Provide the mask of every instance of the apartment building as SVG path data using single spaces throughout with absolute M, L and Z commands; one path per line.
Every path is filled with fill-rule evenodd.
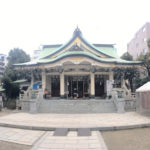
M 133 39 L 128 43 L 127 47 L 127 51 L 128 51 L 130 55 L 132 55 L 134 60 L 142 53 L 146 53 L 148 50 L 147 41 L 150 37 L 150 22 L 148 22 L 138 30 L 135 35 Z
M 38 57 L 40 54 L 41 50 L 35 50 L 33 51 L 33 55 L 32 59 L 34 59 L 38 58 Z

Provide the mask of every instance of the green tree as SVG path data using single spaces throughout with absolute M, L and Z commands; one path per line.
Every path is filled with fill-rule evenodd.
M 145 54 L 141 53 L 137 59 L 138 61 L 142 61 L 143 63 L 144 70 L 146 70 L 148 74 L 149 78 L 150 76 L 150 51 L 149 51 Z
M 7 58 L 8 62 L 8 67 L 12 66 L 13 64 L 22 63 L 30 61 L 30 56 L 23 51 L 24 50 L 17 48 L 15 48 L 11 50 L 10 51 Z
M 132 61 L 133 59 L 133 57 L 127 52 L 125 52 L 121 57 L 122 59 Z
M 5 90 L 6 96 L 8 101 L 9 98 L 14 99 L 16 99 L 19 95 L 19 90 L 20 92 L 19 87 L 17 84 L 13 84 L 10 79 L 9 77 L 5 77 L 2 79 L 3 87 Z
M 135 91 L 134 90 L 135 79 L 139 77 L 139 70 L 137 68 L 133 67 L 131 68 L 125 68 L 123 71 L 123 75 L 124 79 L 129 81 L 131 87 L 131 91 Z M 133 59 L 133 57 L 127 52 L 126 52 L 120 57 L 123 59 L 128 61 L 132 61 Z
M 136 78 L 135 81 L 135 87 L 138 88 L 143 85 L 149 81 L 150 81 L 150 77 L 146 77 L 144 78 L 140 79 L 142 78 Z
M 114 71 L 114 79 L 117 80 L 121 80 L 122 78 L 129 81 L 131 90 L 133 93 L 135 89 L 134 90 L 135 79 L 139 77 L 139 72 L 137 68 L 133 67 L 131 68 L 115 68 Z
M 8 63 L 5 70 L 4 74 L 5 78 L 7 76 L 13 81 L 19 79 L 25 78 L 29 80 L 30 80 L 29 73 L 25 71 L 14 70 L 13 64 L 22 63 L 30 61 L 30 56 L 23 51 L 24 50 L 17 48 L 15 48 L 11 50 L 10 51 L 7 58 L 8 62 Z
M 136 78 L 139 78 L 139 74 L 140 74 L 138 69 L 134 67 L 130 68 L 126 68 L 124 71 L 124 79 L 129 81 L 131 87 L 131 91 L 134 92 L 135 88 L 134 87 Z
M 19 86 L 15 84 L 12 83 L 12 81 L 14 81 L 18 79 L 22 79 L 24 78 L 29 80 L 30 79 L 30 75 L 29 72 L 23 71 L 25 72 L 21 71 L 21 72 L 17 70 L 14 70 L 13 64 L 22 63 L 30 61 L 30 56 L 26 54 L 23 50 L 18 48 L 15 48 L 11 50 L 10 51 L 8 55 L 8 63 L 5 70 L 3 80 L 2 78 L 3 88 L 5 88 L 5 92 L 6 92 L 7 99 L 12 98 L 10 99 L 16 98 L 19 94 Z
M 138 61 L 142 61 L 143 63 L 144 70 L 146 70 L 148 74 L 148 77 L 150 77 L 150 39 L 147 40 L 147 45 L 149 49 L 146 53 L 147 54 L 141 53 L 137 59 Z

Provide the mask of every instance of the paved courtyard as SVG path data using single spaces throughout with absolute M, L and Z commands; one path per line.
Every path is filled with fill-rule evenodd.
M 11 128 L 0 127 L 0 140 L 3 141 L 11 142 L 20 144 L 29 145 L 33 145 L 39 137 L 40 138 L 44 133 L 44 131 L 40 131 L 26 130 Z
M 114 146 L 112 146 L 111 140 L 108 140 L 113 136 L 109 136 L 113 133 L 103 133 L 103 137 L 104 136 L 107 143 L 106 144 L 101 134 L 101 131 L 91 131 L 91 136 L 79 136 L 77 131 L 68 131 L 68 134 L 65 136 L 54 136 L 55 129 L 60 128 L 81 128 L 104 127 L 130 126 L 139 125 L 150 125 L 150 117 L 141 115 L 135 112 L 129 112 L 121 114 L 116 113 L 88 114 L 33 114 L 18 112 L 14 112 L 12 113 L 8 112 L 5 114 L 0 116 L 0 142 L 3 146 L 0 148 L 11 150 L 11 145 L 19 145 L 17 150 L 30 150 L 28 149 L 35 150 L 106 150 L 108 149 L 106 145 L 117 148 Z M 16 125 L 24 127 L 28 127 L 31 129 L 33 129 L 29 127 L 51 127 L 54 131 L 31 130 L 15 128 L 13 127 L 17 127 Z M 10 145 L 9 147 L 5 147 L 6 143 Z M 117 137 L 120 139 L 122 135 L 121 134 Z M 9 126 L 13 128 L 5 127 L 9 125 Z M 114 142 L 119 141 L 117 140 L 114 139 Z
M 30 126 L 39 127 L 43 127 L 60 128 L 64 127 L 65 128 L 78 128 L 82 127 L 86 128 L 99 127 L 107 127 L 128 126 L 146 124 L 150 124 L 150 117 L 141 115 L 135 112 L 128 112 L 126 113 L 119 114 L 117 113 L 111 113 L 91 114 L 39 114 L 19 113 L 15 113 L 0 117 L 0 125 L 6 125 L 4 124 L 15 125 L 27 126 L 32 127 Z
M 102 137 L 100 132 L 98 131 L 92 131 L 92 132 L 91 136 L 78 136 L 76 131 L 71 131 L 65 136 L 54 136 L 54 131 L 36 131 L 30 130 L 16 129 L 10 128 L 0 127 L 0 141 L 3 141 L 13 143 L 21 144 L 31 146 L 31 150 L 107 150 L 107 148 Z

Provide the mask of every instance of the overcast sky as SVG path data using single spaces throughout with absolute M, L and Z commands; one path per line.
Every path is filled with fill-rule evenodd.
M 62 44 L 66 42 L 71 38 L 74 30 L 78 24 L 79 29 L 80 28 L 85 39 L 91 43 L 115 43 L 118 51 L 119 56 L 120 55 L 127 51 L 127 44 L 134 36 L 135 32 L 145 24 L 145 23 L 150 21 L 150 0 L 0 0 L 0 53 L 8 54 L 9 50 L 17 47 L 22 49 L 32 56 L 34 50 L 39 49 L 40 45 L 49 44 Z

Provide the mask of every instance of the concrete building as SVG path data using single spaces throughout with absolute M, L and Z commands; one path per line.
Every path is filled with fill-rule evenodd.
M 132 55 L 134 60 L 142 53 L 146 53 L 148 51 L 147 42 L 147 41 L 150 37 L 150 23 L 148 22 L 138 30 L 135 35 L 133 39 L 129 42 L 127 46 L 127 50 L 130 54 L 131 55 Z
M 71 39 L 67 43 L 60 45 L 44 45 L 38 59 L 34 60 L 30 62 L 19 64 L 14 65 L 16 69 L 23 70 L 27 70 L 31 72 L 31 83 L 30 90 L 27 90 L 27 93 L 22 101 L 22 108 L 25 110 L 29 110 L 31 109 L 35 111 L 38 106 L 38 112 L 62 112 L 66 113 L 73 112 L 109 112 L 114 109 L 114 103 L 118 106 L 118 111 L 122 111 L 119 103 L 125 102 L 120 100 L 118 102 L 117 100 L 126 96 L 129 96 L 130 92 L 125 86 L 124 80 L 120 78 L 120 83 L 118 87 L 118 81 L 115 78 L 116 69 L 120 68 L 133 67 L 137 67 L 142 63 L 135 61 L 128 61 L 120 59 L 115 48 L 113 44 L 91 44 L 83 37 L 82 33 L 79 28 L 76 28 Z M 43 99 L 43 94 L 45 98 L 50 99 L 50 101 Z M 113 85 L 117 85 L 117 86 L 113 87 Z M 35 98 L 35 101 L 31 101 Z

